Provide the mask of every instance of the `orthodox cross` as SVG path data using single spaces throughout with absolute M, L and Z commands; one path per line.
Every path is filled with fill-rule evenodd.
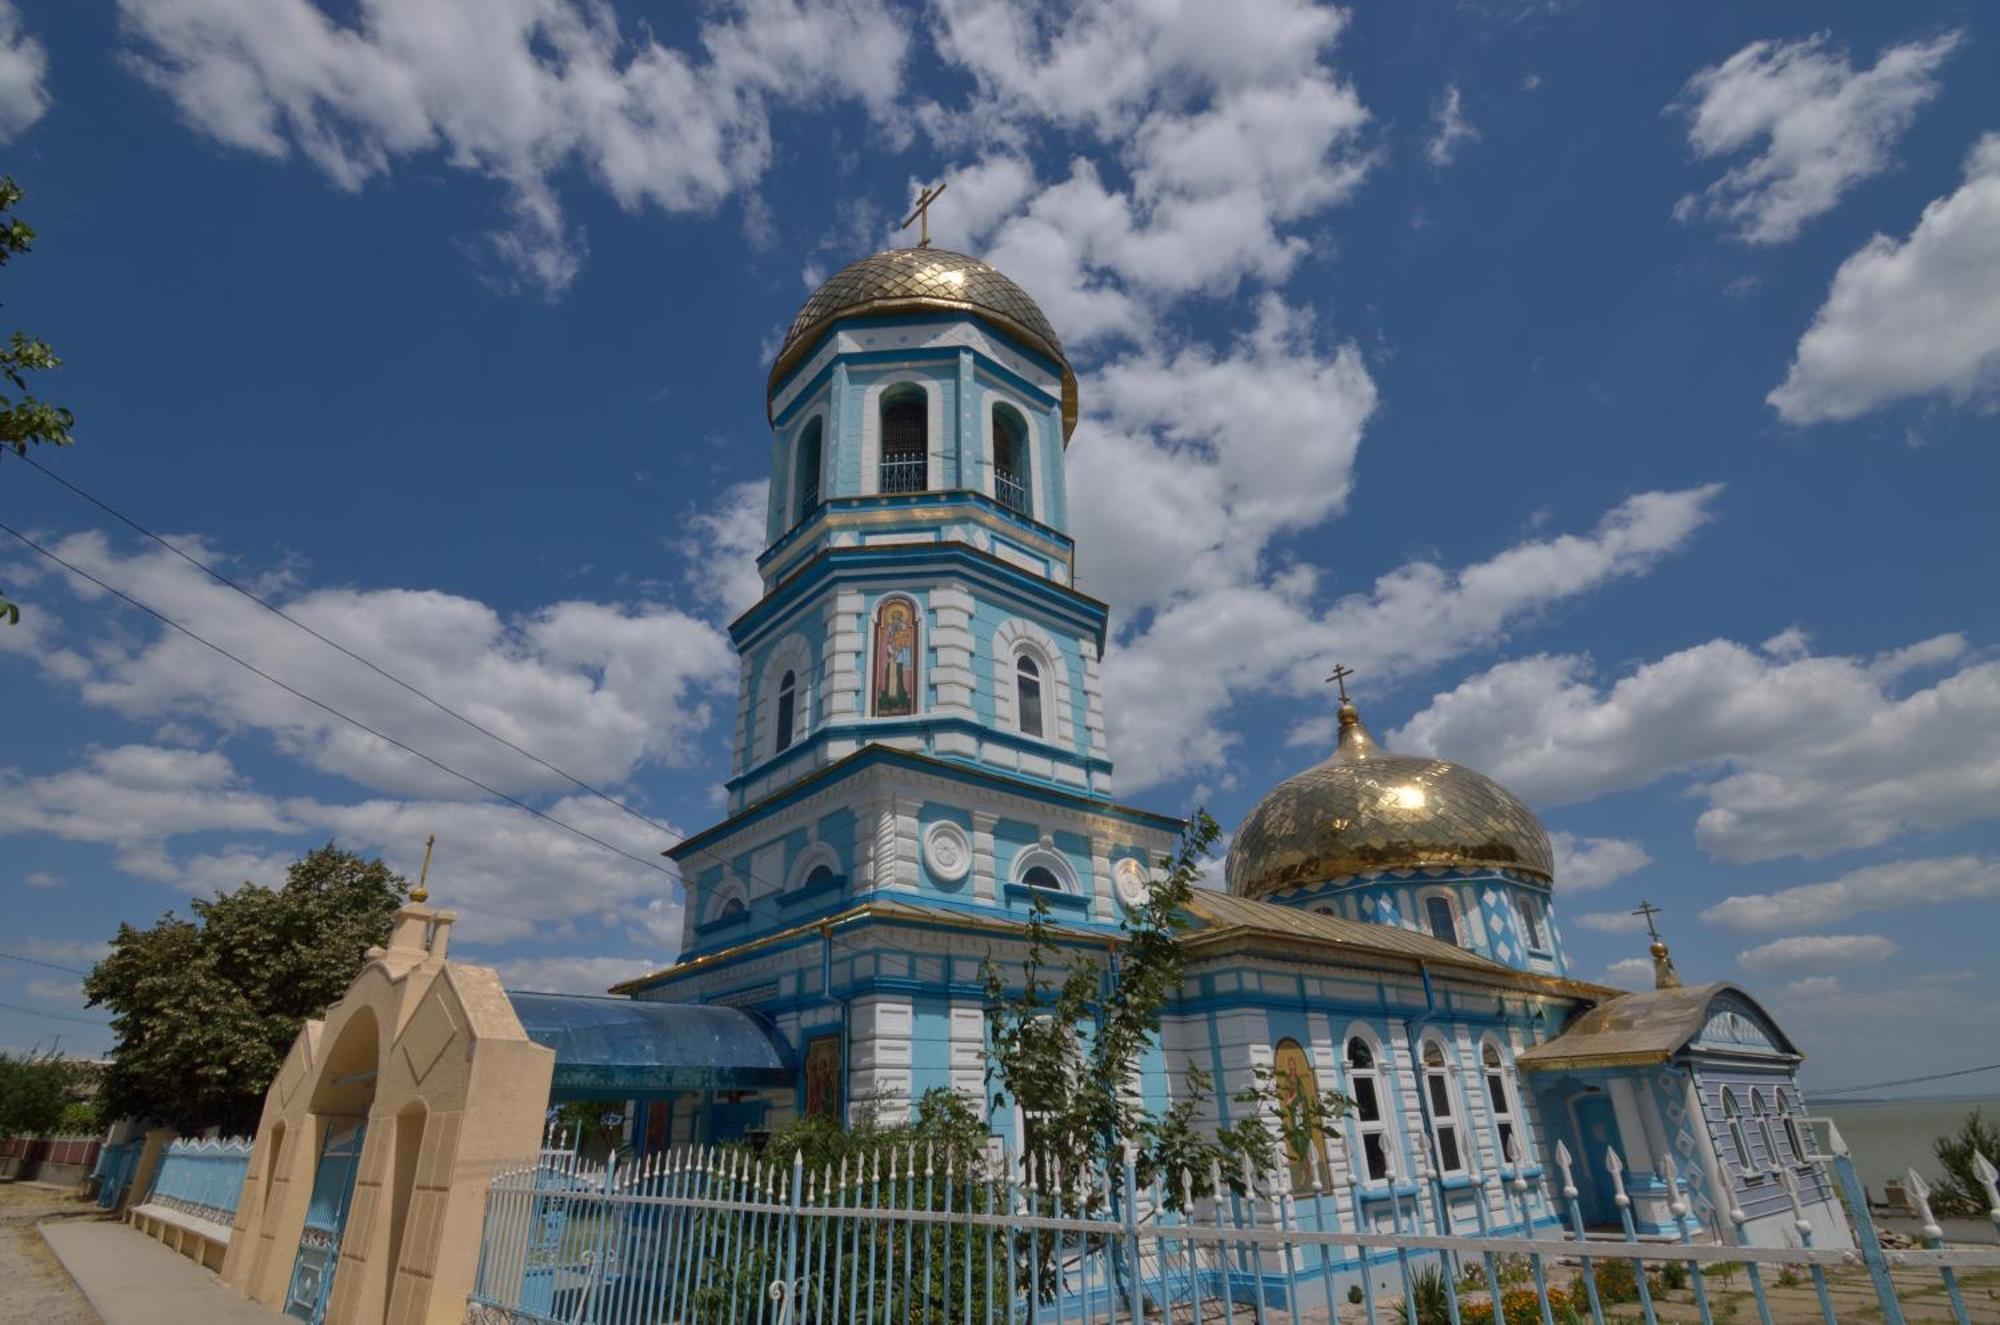
M 1656 943 L 1660 941 L 1660 936 L 1655 925 L 1653 917 L 1658 914 L 1662 913 L 1662 909 L 1656 907 L 1648 901 L 1642 900 L 1641 904 L 1631 914 L 1643 916 L 1651 939 Z
M 410 895 L 410 900 L 419 903 L 427 901 L 428 894 L 426 885 L 428 869 L 430 863 L 435 842 L 435 833 L 428 836 L 420 873 L 420 878 L 417 886 Z
M 940 184 L 934 189 L 927 186 L 922 190 L 911 213 L 901 224 L 900 228 L 906 230 L 914 223 L 920 223 L 920 236 L 918 247 L 928 247 L 930 243 L 928 231 L 928 210 L 948 186 L 947 182 Z
M 1342 702 L 1349 702 L 1349 697 L 1345 689 L 1344 683 L 1346 678 L 1354 674 L 1353 669 L 1337 663 L 1326 682 L 1337 684 L 1339 691 L 1339 697 Z

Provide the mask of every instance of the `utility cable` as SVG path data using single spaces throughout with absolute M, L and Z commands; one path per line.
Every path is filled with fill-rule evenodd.
M 1814 1091 L 1814 1095 L 1837 1097 L 1863 1091 L 1885 1089 L 1971 1075 L 2000 1069 L 2000 1061 L 1992 1064 L 1911 1078 L 1835 1088 L 1821 1088 Z
M 6 959 L 65 973 L 80 975 L 89 975 L 86 971 L 10 952 L 0 951 L 0 959 Z
M 5 1002 L 0 1002 L 0 1009 L 33 1016 L 100 1027 L 108 1027 L 109 1021 L 84 1016 L 41 1010 Z

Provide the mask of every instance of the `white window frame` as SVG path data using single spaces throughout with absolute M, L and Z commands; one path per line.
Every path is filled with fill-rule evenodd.
M 1740 1107 L 1732 1086 L 1724 1085 L 1720 1092 L 1720 1107 L 1724 1123 L 1734 1154 L 1737 1170 L 1748 1177 L 1760 1173 L 1752 1162 L 1746 1134 L 1743 1128 Z
M 1012 395 L 989 388 L 981 394 L 981 453 L 979 459 L 984 470 L 977 484 L 967 483 L 965 487 L 975 487 L 1004 507 L 999 497 L 998 485 L 996 410 L 1003 405 L 1011 409 L 1023 424 L 1023 445 L 1028 474 L 1029 511 L 1017 513 L 1039 522 L 1043 520 L 1043 499 L 1041 489 L 1036 412 Z
M 1522 941 L 1528 951 L 1535 954 L 1546 954 L 1554 951 L 1548 909 L 1537 894 L 1527 891 L 1515 891 L 1513 901 L 1517 920 L 1522 930 Z
M 1479 1062 L 1484 1096 L 1494 1127 L 1496 1167 L 1503 1168 L 1512 1162 L 1508 1153 L 1510 1137 L 1520 1147 L 1525 1165 L 1529 1154 L 1529 1144 L 1521 1125 L 1518 1091 L 1510 1053 L 1496 1036 L 1488 1035 L 1481 1039 L 1479 1046 Z
M 1420 891 L 1416 898 L 1417 906 L 1417 926 L 1420 932 L 1450 943 L 1460 949 L 1471 950 L 1472 937 L 1464 911 L 1453 891 L 1443 888 L 1430 888 Z M 1446 940 L 1436 934 L 1431 926 L 1430 906 L 1433 899 L 1443 901 L 1451 914 L 1455 939 Z
M 1380 1039 L 1367 1026 L 1358 1024 L 1349 1028 L 1341 1043 L 1340 1057 L 1347 1077 L 1347 1094 L 1357 1102 L 1350 1115 L 1354 1121 L 1353 1163 L 1359 1168 L 1353 1175 L 1355 1182 L 1365 1185 L 1385 1184 L 1393 1180 L 1396 1164 L 1392 1148 L 1395 1135 L 1390 1125 L 1390 1102 L 1385 1093 L 1386 1078 Z M 1363 1117 L 1358 1083 L 1364 1079 L 1370 1083 L 1376 1106 L 1376 1118 L 1371 1121 Z M 1379 1175 L 1370 1172 L 1368 1140 L 1370 1136 L 1378 1137 L 1378 1149 L 1383 1161 L 1383 1172 Z M 1358 1040 L 1368 1052 L 1369 1066 L 1361 1067 L 1353 1063 L 1352 1047 Z
M 935 379 L 917 372 L 907 370 L 894 373 L 868 386 L 863 393 L 861 452 L 861 491 L 863 495 L 880 495 L 881 427 L 881 407 L 883 394 L 911 385 L 922 391 L 926 401 L 926 492 L 936 492 L 941 488 L 939 458 L 943 435 L 941 394 Z
M 1750 1091 L 1751 1113 L 1758 1134 L 1763 1143 L 1766 1153 L 1766 1171 L 1776 1172 L 1781 1164 L 1775 1134 L 1772 1127 L 1770 1114 L 1766 1109 L 1764 1096 L 1760 1088 L 1752 1087 Z
M 781 753 L 776 747 L 778 692 L 784 675 L 789 670 L 795 677 L 793 736 L 783 753 L 791 753 L 806 741 L 814 731 L 815 701 L 818 689 L 813 667 L 813 650 L 803 635 L 794 633 L 783 638 L 766 654 L 762 666 L 754 732 L 750 735 L 754 756 L 749 763 L 760 763 Z
M 1037 887 L 1026 882 L 1025 874 L 1037 867 L 1046 868 L 1059 882 L 1061 892 L 1074 896 L 1081 894 L 1079 876 L 1067 857 L 1046 841 L 1022 847 L 1016 854 L 1010 868 L 1011 882 L 1027 887 Z
M 1074 748 L 1075 732 L 1071 711 L 1074 693 L 1066 657 L 1051 634 L 1040 626 L 1019 617 L 1004 621 L 994 632 L 991 656 L 995 725 L 1029 740 L 1064 748 Z M 1042 687 L 1043 733 L 1036 735 L 1023 731 L 1019 722 L 1017 679 L 1019 658 L 1025 653 L 1032 657 L 1040 670 Z
M 1788 1093 L 1784 1087 L 1776 1087 L 1773 1092 L 1775 1104 L 1786 1140 L 1790 1164 L 1796 1166 L 1803 1163 L 1805 1150 L 1798 1126 L 1799 1111 L 1795 1109 L 1796 1091 Z
M 820 448 L 818 483 L 819 498 L 815 510 L 825 505 L 828 495 L 827 487 L 828 467 L 827 423 L 823 412 L 815 410 L 800 424 L 794 438 L 787 482 L 785 531 L 798 527 L 811 513 L 800 509 L 801 490 L 800 478 L 804 444 L 814 425 L 818 424 Z
M 722 920 L 729 904 L 733 901 L 741 904 L 743 912 L 747 914 L 750 910 L 750 900 L 747 887 L 739 880 L 725 878 L 716 888 L 711 898 L 707 919 L 710 924 Z
M 1451 1048 L 1442 1035 L 1432 1032 L 1419 1039 L 1417 1068 L 1423 1104 L 1431 1134 L 1437 1171 L 1443 1177 L 1462 1176 L 1469 1172 L 1467 1147 L 1465 1143 L 1464 1110 L 1454 1088 L 1455 1065 Z M 1446 1134 L 1451 1138 L 1450 1152 L 1456 1155 L 1456 1163 L 1447 1163 Z M 1430 1061 L 1435 1049 L 1438 1062 Z

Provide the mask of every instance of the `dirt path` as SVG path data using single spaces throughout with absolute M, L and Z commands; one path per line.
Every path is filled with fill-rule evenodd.
M 96 1214 L 95 1207 L 72 1199 L 56 1189 L 20 1184 L 0 1184 L 0 1287 L 0 1325 L 99 1325 L 99 1320 L 34 1227 L 40 1220 L 67 1217 L 87 1217 Z

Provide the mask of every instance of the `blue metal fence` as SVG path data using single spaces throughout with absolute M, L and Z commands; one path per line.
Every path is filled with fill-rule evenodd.
M 92 1176 L 98 1183 L 96 1200 L 100 1208 L 113 1210 L 131 1183 L 143 1143 L 136 1140 L 101 1147 Z
M 250 1160 L 252 1143 L 247 1137 L 216 1140 L 175 1140 L 163 1155 L 146 1203 L 165 1206 L 225 1226 L 232 1224 Z
M 894 1146 L 813 1172 L 798 1155 L 774 1161 L 715 1147 L 678 1151 L 623 1168 L 548 1155 L 503 1172 L 492 1182 L 470 1320 L 584 1325 L 874 1323 L 945 1325 L 1141 1321 L 1330 1322 L 1358 1311 L 1388 1325 L 1493 1325 L 1497 1300 L 1503 1325 L 1599 1325 L 1640 1319 L 1617 1306 L 1636 1302 L 1646 1325 L 1662 1319 L 1713 1325 L 1753 1302 L 1759 1322 L 1814 1320 L 1836 1325 L 1835 1297 L 1885 1325 L 1932 1319 L 1970 1325 L 1963 1290 L 1969 1276 L 1984 1295 L 2000 1287 L 2000 1249 L 1944 1248 L 1926 1210 L 1927 1248 L 1887 1252 L 1862 1206 L 1853 1247 L 1819 1247 L 1790 1184 L 1798 1246 L 1760 1247 L 1696 1242 L 1680 1174 L 1662 1164 L 1679 1240 L 1639 1240 L 1621 1182 L 1622 1236 L 1594 1236 L 1584 1227 L 1567 1152 L 1558 1152 L 1559 1179 L 1546 1194 L 1563 1221 L 1559 1228 L 1530 1215 L 1545 1197 L 1520 1176 L 1485 1175 L 1480 1207 L 1517 1213 L 1521 1236 L 1459 1236 L 1420 1232 L 1416 1197 L 1389 1196 L 1394 1218 L 1341 1228 L 1340 1207 L 1362 1208 L 1358 1192 L 1292 1191 L 1288 1174 L 1162 1178 L 1142 1184 L 1129 1160 L 1120 1172 L 1067 1173 L 1057 1159 L 1024 1165 L 1006 1151 L 968 1166 L 923 1150 Z M 1860 1189 L 1843 1154 L 1825 1159 L 1842 1188 Z M 1195 1197 L 1196 1186 L 1223 1192 L 1221 1199 Z M 2000 1224 L 2000 1191 L 1987 1193 Z

